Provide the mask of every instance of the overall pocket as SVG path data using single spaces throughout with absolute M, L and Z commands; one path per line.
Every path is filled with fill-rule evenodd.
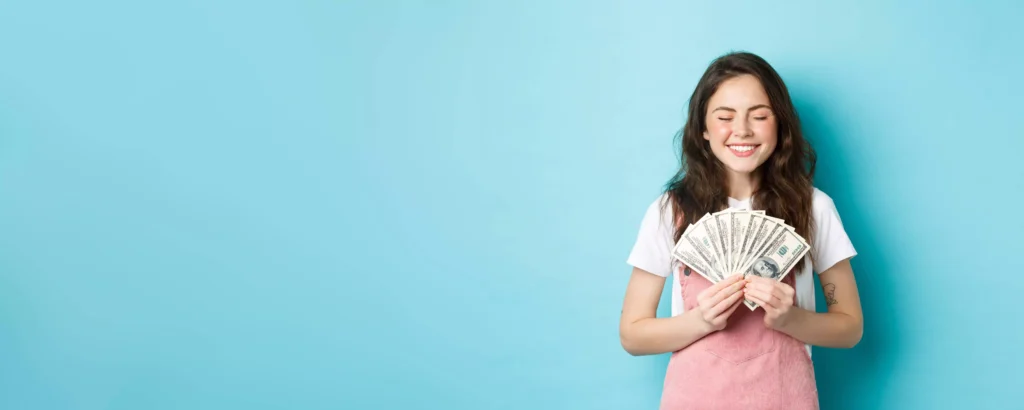
M 776 331 L 765 326 L 763 322 L 764 313 L 762 308 L 751 311 L 744 306 L 739 306 L 731 315 L 725 328 L 707 335 L 699 341 L 699 348 L 730 363 L 737 364 L 745 362 L 774 351 L 777 347 Z

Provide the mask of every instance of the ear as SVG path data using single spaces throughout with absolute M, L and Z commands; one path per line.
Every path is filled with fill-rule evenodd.
M 704 131 L 703 134 L 704 139 L 710 141 L 710 136 L 708 132 L 706 131 Z

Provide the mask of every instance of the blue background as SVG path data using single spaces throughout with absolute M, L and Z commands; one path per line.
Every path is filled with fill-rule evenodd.
M 820 159 L 817 186 L 833 197 L 860 255 L 854 261 L 866 317 L 864 340 L 853 350 L 814 349 L 823 408 L 993 408 L 1019 405 L 1022 334 L 1017 308 L 1024 281 L 1017 258 L 1024 249 L 1019 204 L 1024 198 L 1020 162 L 1024 7 L 1008 2 L 813 3 L 547 2 L 104 1 L 0 3 L 0 409 L 444 408 L 449 409 L 647 409 L 656 408 L 668 355 L 631 357 L 618 345 L 617 322 L 630 267 L 624 264 L 644 211 L 676 168 L 673 139 L 695 83 L 712 58 L 731 50 L 750 50 L 768 59 L 787 81 Z M 668 291 L 659 312 L 668 314 Z

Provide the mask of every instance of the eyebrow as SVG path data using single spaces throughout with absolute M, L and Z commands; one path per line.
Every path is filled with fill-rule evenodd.
M 762 108 L 766 108 L 770 110 L 772 110 L 770 106 L 766 104 L 757 104 L 759 105 L 751 106 L 749 110 L 751 111 Z M 727 111 L 735 113 L 737 111 L 734 109 L 729 107 L 721 106 L 716 108 L 711 112 L 719 111 L 720 110 Z

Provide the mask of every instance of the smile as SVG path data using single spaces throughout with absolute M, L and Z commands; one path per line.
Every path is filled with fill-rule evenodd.
M 733 154 L 739 157 L 747 157 L 751 156 L 759 145 L 749 145 L 745 144 L 743 145 L 728 145 L 728 147 Z

